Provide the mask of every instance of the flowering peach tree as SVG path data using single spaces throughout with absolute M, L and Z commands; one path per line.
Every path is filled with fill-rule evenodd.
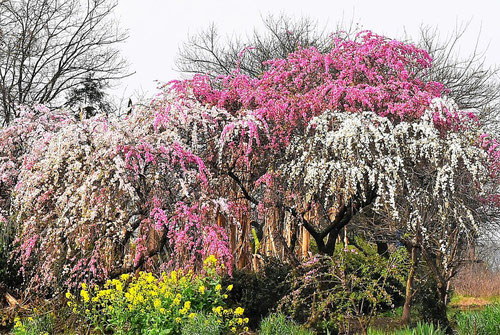
M 232 227 L 237 227 L 243 237 L 248 233 L 241 222 L 244 217 L 280 242 L 288 259 L 295 261 L 298 229 L 304 227 L 314 239 L 321 253 L 332 255 L 339 232 L 361 212 L 398 231 L 407 239 L 416 239 L 432 253 L 431 259 L 439 259 L 438 272 L 452 266 L 463 240 L 474 238 L 478 227 L 485 219 L 485 211 L 495 206 L 499 152 L 495 140 L 481 133 L 473 115 L 458 110 L 447 97 L 442 84 L 420 79 L 432 63 L 428 53 L 411 45 L 365 32 L 352 39 L 334 37 L 332 50 L 324 54 L 313 48 L 297 50 L 286 58 L 267 61 L 268 70 L 256 79 L 237 72 L 227 77 L 214 79 L 201 75 L 167 84 L 148 106 L 135 109 L 126 119 L 108 119 L 99 116 L 82 121 L 46 117 L 50 125 L 30 134 L 31 142 L 25 147 L 13 142 L 3 151 L 0 171 L 2 178 L 2 215 L 17 224 L 17 256 L 28 284 L 32 290 L 56 289 L 84 281 L 102 281 L 137 269 L 160 270 L 173 266 L 199 270 L 206 255 L 214 254 L 221 262 L 220 271 L 231 271 L 235 251 L 229 240 Z M 2 130 L 1 137 L 14 131 L 27 132 L 21 118 L 14 126 Z M 276 211 L 277 222 L 271 225 L 265 220 L 269 211 Z M 290 232 L 289 238 L 283 238 L 283 230 Z

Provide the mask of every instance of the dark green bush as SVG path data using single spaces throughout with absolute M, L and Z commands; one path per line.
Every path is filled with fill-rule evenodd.
M 432 276 L 421 276 L 425 278 L 422 282 L 415 296 L 414 300 L 419 318 L 426 323 L 431 323 L 444 329 L 449 328 L 449 322 L 446 313 L 446 306 L 443 306 L 439 298 L 437 284 Z M 420 270 L 425 274 L 428 270 L 424 268 Z
M 358 238 L 355 246 L 350 245 L 345 248 L 339 243 L 333 256 L 318 256 L 295 269 L 288 279 L 291 285 L 290 291 L 280 302 L 279 311 L 291 316 L 299 323 L 305 324 L 318 330 L 343 331 L 349 329 L 349 323 L 366 329 L 375 314 L 383 311 L 388 308 L 393 308 L 394 294 L 402 294 L 402 290 L 407 271 L 407 254 L 405 249 L 399 249 L 387 257 L 378 254 L 375 246 Z
M 249 328 L 256 329 L 262 319 L 277 307 L 277 304 L 289 290 L 290 284 L 286 279 L 291 271 L 291 266 L 273 258 L 267 258 L 261 271 L 257 273 L 253 272 L 237 270 L 233 272 L 233 276 L 224 278 L 223 285 L 227 287 L 228 285 L 233 284 L 233 288 L 229 297 L 229 302 L 235 306 L 240 306 L 245 309 L 245 313 L 249 318 Z
M 0 296 L 3 290 L 14 290 L 20 287 L 22 283 L 22 279 L 19 273 L 19 265 L 12 260 L 11 253 L 13 249 L 13 244 L 15 231 L 12 225 L 8 222 L 2 222 L 0 219 Z

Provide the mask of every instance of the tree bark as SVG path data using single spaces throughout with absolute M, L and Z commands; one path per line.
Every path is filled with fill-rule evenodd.
M 411 261 L 410 270 L 408 275 L 406 287 L 405 302 L 403 308 L 402 321 L 401 319 L 402 324 L 408 324 L 411 320 L 411 315 L 412 301 L 414 289 L 413 284 L 414 286 L 414 281 L 415 275 L 419 260 L 418 253 L 418 249 L 416 246 L 412 246 L 411 251 Z

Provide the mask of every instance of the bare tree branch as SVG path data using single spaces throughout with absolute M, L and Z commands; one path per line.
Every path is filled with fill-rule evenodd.
M 64 93 L 84 82 L 91 74 L 94 81 L 104 88 L 113 81 L 128 76 L 126 72 L 127 64 L 114 46 L 128 38 L 127 34 L 119 30 L 117 23 L 112 20 L 111 15 L 117 3 L 106 0 L 5 0 L 0 2 L 0 119 L 6 124 L 15 117 L 17 105 L 42 103 L 54 108 L 63 104 Z

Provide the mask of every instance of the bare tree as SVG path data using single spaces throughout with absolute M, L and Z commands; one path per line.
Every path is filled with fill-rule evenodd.
M 479 116 L 482 122 L 488 130 L 497 133 L 500 110 L 500 66 L 488 66 L 486 62 L 485 49 L 481 49 L 479 45 L 481 33 L 477 36 L 475 44 L 465 56 L 461 54 L 460 46 L 469 28 L 469 23 L 460 23 L 448 38 L 441 39 L 438 30 L 429 26 L 421 26 L 418 45 L 429 52 L 433 60 L 433 65 L 426 75 L 426 79 L 441 82 L 449 90 L 448 94 L 458 104 L 459 108 L 465 110 L 470 109 L 475 111 Z
M 186 73 L 204 73 L 214 77 L 231 74 L 238 66 L 241 72 L 253 77 L 260 75 L 267 68 L 263 63 L 268 60 L 276 58 L 285 58 L 290 53 L 296 51 L 298 47 L 315 47 L 321 51 L 327 51 L 331 45 L 331 39 L 324 29 L 320 29 L 317 23 L 309 18 L 302 18 L 295 20 L 285 15 L 275 16 L 269 15 L 263 19 L 264 31 L 254 30 L 252 35 L 245 37 L 235 36 L 222 40 L 216 26 L 212 24 L 205 30 L 195 35 L 189 37 L 187 42 L 180 49 L 176 62 L 177 70 Z
M 127 38 L 127 34 L 120 30 L 111 15 L 117 3 L 104 0 L 0 0 L 0 118 L 6 125 L 16 114 L 16 105 L 21 104 L 29 104 L 42 103 L 52 107 L 60 107 L 63 103 L 64 93 L 81 84 L 91 73 L 94 81 L 104 86 L 108 85 L 112 80 L 124 78 L 127 65 L 115 46 Z

